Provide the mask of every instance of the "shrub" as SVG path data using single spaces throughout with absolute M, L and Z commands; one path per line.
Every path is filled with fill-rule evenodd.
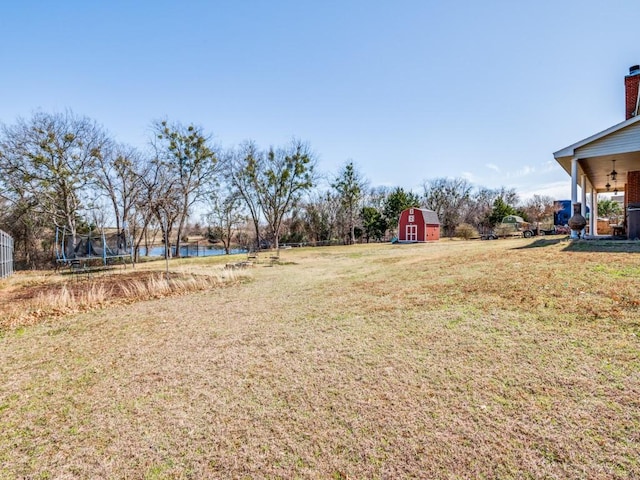
M 462 223 L 456 227 L 455 232 L 455 237 L 462 238 L 466 240 L 479 237 L 478 231 L 471 225 L 466 223 Z

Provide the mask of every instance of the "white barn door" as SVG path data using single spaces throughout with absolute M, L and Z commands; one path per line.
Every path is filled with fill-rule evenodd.
M 417 241 L 417 225 L 413 224 L 415 225 L 406 225 L 406 240 L 412 242 L 410 241 L 414 242 Z

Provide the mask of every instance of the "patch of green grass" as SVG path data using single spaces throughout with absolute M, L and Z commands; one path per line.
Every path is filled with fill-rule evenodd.
M 640 279 L 640 266 L 629 265 L 625 265 L 620 267 L 609 265 L 598 265 L 593 268 L 593 272 L 603 273 L 614 278 L 635 277 Z
M 144 476 L 145 480 L 163 480 L 167 479 L 174 478 L 171 474 L 171 470 L 173 467 L 173 462 L 169 460 L 163 462 L 152 465 L 148 468 Z

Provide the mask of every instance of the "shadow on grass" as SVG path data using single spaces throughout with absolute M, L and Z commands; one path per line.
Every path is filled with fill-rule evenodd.
M 556 238 L 551 239 L 551 238 L 545 236 L 536 240 L 529 244 L 524 246 L 516 247 L 513 249 L 526 249 L 546 247 L 569 242 L 569 236 L 563 236 Z
M 564 249 L 564 251 L 575 252 L 601 252 L 624 253 L 640 253 L 640 242 L 627 240 L 616 240 L 611 239 L 607 240 L 578 240 L 570 241 Z
M 567 236 L 563 236 L 551 239 L 547 237 L 540 238 L 527 245 L 514 247 L 515 250 L 522 249 L 541 248 L 561 244 L 566 244 L 562 251 L 573 252 L 600 252 L 623 253 L 640 253 L 640 241 L 608 239 L 591 240 L 582 239 L 572 240 Z

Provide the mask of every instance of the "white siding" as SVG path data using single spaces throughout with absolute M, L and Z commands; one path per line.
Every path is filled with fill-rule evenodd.
M 575 150 L 575 156 L 579 158 L 591 158 L 606 155 L 612 155 L 640 151 L 640 123 L 636 123 L 618 131 L 580 147 Z

